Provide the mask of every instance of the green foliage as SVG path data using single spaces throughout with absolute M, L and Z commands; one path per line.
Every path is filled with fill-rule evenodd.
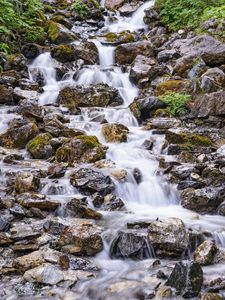
M 198 27 L 202 20 L 203 15 L 207 15 L 206 11 L 213 11 L 219 13 L 220 9 L 224 6 L 224 0 L 175 0 L 177 1 L 171 0 L 156 0 L 155 5 L 156 9 L 160 11 L 160 14 L 164 23 L 172 30 L 176 30 L 184 28 L 188 26 L 194 29 Z M 209 17 L 205 20 L 207 20 L 211 17 Z
M 21 1 L 17 0 L 0 0 L 0 50 L 8 53 L 10 52 L 23 43 L 36 41 L 43 35 L 44 31 L 42 24 L 45 18 L 43 14 L 43 6 L 41 0 L 25 0 Z
M 89 9 L 89 7 L 81 0 L 75 0 L 71 6 L 71 9 L 81 16 L 83 17 L 87 16 Z
M 180 115 L 178 116 L 184 115 L 187 111 L 186 107 L 186 103 L 190 101 L 191 100 L 191 96 L 186 94 L 182 94 L 173 92 L 159 97 L 159 99 L 165 102 L 168 106 L 169 111 L 171 115 L 175 116 Z

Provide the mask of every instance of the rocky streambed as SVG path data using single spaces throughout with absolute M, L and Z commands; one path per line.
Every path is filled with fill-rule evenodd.
M 224 124 L 225 108 L 225 45 L 208 34 L 198 36 L 188 30 L 170 34 L 163 25 L 151 1 L 126 3 L 107 0 L 83 17 L 50 1 L 52 9 L 48 14 L 47 34 L 48 38 L 45 45 L 30 44 L 24 45 L 20 54 L 11 57 L 1 56 L 3 68 L 0 78 L 0 155 L 1 159 L 0 218 L 0 299 L 7 299 L 179 299 L 225 299 L 225 130 Z M 162 100 L 162 96 L 170 94 L 174 97 L 181 94 L 190 97 L 183 114 L 171 115 L 169 104 Z

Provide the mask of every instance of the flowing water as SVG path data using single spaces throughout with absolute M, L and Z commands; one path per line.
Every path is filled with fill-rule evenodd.
M 63 87 L 81 85 L 87 86 L 91 84 L 104 83 L 117 88 L 124 101 L 122 107 L 108 108 L 81 108 L 81 115 L 67 115 L 70 119 L 70 127 L 83 129 L 88 134 L 97 136 L 102 143 L 108 145 L 107 159 L 114 161 L 118 169 L 126 169 L 128 174 L 126 181 L 122 182 L 114 179 L 117 194 L 125 203 L 127 212 L 102 212 L 106 225 L 103 233 L 104 243 L 104 250 L 94 259 L 96 263 L 102 270 L 100 276 L 91 282 L 102 288 L 108 282 L 116 278 L 123 278 L 129 275 L 136 279 L 144 265 L 143 261 L 139 262 L 112 260 L 109 256 L 109 249 L 110 245 L 105 237 L 116 234 L 119 229 L 126 228 L 126 223 L 141 220 L 154 220 L 158 218 L 177 217 L 183 220 L 188 227 L 199 229 L 213 233 L 218 245 L 225 247 L 225 233 L 223 229 L 225 225 L 225 218 L 219 216 L 199 215 L 183 208 L 179 204 L 179 195 L 175 186 L 168 183 L 164 177 L 158 175 L 159 156 L 170 160 L 163 149 L 164 135 L 153 135 L 152 131 L 145 131 L 139 126 L 137 121 L 129 110 L 128 106 L 138 94 L 138 89 L 129 81 L 129 74 L 114 65 L 114 47 L 102 45 L 99 40 L 94 40 L 99 52 L 100 65 L 86 66 L 75 74 L 70 74 L 65 80 L 57 81 L 56 76 L 57 62 L 51 58 L 50 53 L 42 53 L 29 67 L 31 80 L 36 80 L 37 74 L 41 73 L 44 79 L 44 92 L 40 95 L 39 103 L 43 105 L 55 103 L 59 92 Z M 143 21 L 144 10 L 152 5 L 154 1 L 147 1 L 130 17 L 122 17 L 117 13 L 117 23 L 111 24 L 106 16 L 105 26 L 109 31 L 118 32 L 125 30 L 131 31 L 145 29 L 145 25 Z M 91 119 L 102 115 L 111 123 L 118 122 L 129 127 L 128 143 L 114 144 L 106 143 L 101 133 L 101 124 Z M 78 193 L 69 183 L 69 173 L 64 178 L 53 184 L 52 180 L 43 181 L 42 193 L 54 196 L 64 202 Z M 144 140 L 154 138 L 155 142 L 152 152 L 145 150 L 142 146 Z M 3 108 L 0 115 L 1 123 L 0 130 L 4 130 L 7 122 L 15 115 L 9 114 L 6 120 Z M 79 285 L 79 291 L 85 299 L 89 299 L 86 291 L 90 284 L 89 282 Z M 139 185 L 134 178 L 133 172 L 134 168 L 139 169 L 142 175 L 142 180 Z M 207 272 L 211 272 L 214 267 L 210 267 Z M 149 253 L 154 256 L 150 248 Z

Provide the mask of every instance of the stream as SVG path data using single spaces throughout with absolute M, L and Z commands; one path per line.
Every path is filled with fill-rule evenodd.
M 57 63 L 48 52 L 40 54 L 29 66 L 30 79 L 35 81 L 36 70 L 42 74 L 45 82 L 44 91 L 39 98 L 39 105 L 54 106 L 60 90 L 68 86 L 89 86 L 90 84 L 105 83 L 117 89 L 123 100 L 123 104 L 119 107 L 97 108 L 81 108 L 81 115 L 69 114 L 67 108 L 59 107 L 70 120 L 69 127 L 83 130 L 89 135 L 96 135 L 99 141 L 108 147 L 106 159 L 113 161 L 118 169 L 123 169 L 127 171 L 126 181 L 113 180 L 116 187 L 116 195 L 124 201 L 126 210 L 122 211 L 100 211 L 103 217 L 104 229 L 102 235 L 104 242 L 104 250 L 95 257 L 91 259 L 101 270 L 97 278 L 79 283 L 73 290 L 77 296 L 72 295 L 65 299 L 112 299 L 104 294 L 105 288 L 115 281 L 115 279 L 138 281 L 148 285 L 150 290 L 153 280 L 149 275 L 150 267 L 155 260 L 154 249 L 148 248 L 148 259 L 138 261 L 114 259 L 110 258 L 110 245 L 112 238 L 121 230 L 126 228 L 127 223 L 149 222 L 153 220 L 174 217 L 180 218 L 189 229 L 212 233 L 219 247 L 225 247 L 225 218 L 217 215 L 201 215 L 184 208 L 179 204 L 179 193 L 174 185 L 168 182 L 165 176 L 159 173 L 159 161 L 162 157 L 165 161 L 176 160 L 173 156 L 167 154 L 167 150 L 164 146 L 165 138 L 163 134 L 156 134 L 151 130 L 143 130 L 129 109 L 129 105 L 139 93 L 138 88 L 129 80 L 129 73 L 115 64 L 114 53 L 116 47 L 104 45 L 97 37 L 89 40 L 94 42 L 99 52 L 99 65 L 87 65 L 73 73 L 68 74 L 61 81 L 57 81 L 56 69 Z M 129 18 L 116 13 L 117 22 L 111 23 L 109 17 L 105 15 L 105 26 L 103 30 L 118 33 L 126 30 L 135 31 L 143 31 L 147 29 L 143 21 L 145 9 L 151 7 L 154 1 L 148 1 L 141 5 Z M 63 206 L 68 199 L 81 196 L 78 192 L 70 183 L 69 179 L 70 171 L 67 171 L 66 175 L 55 183 L 53 179 L 43 179 L 41 193 L 61 202 L 61 209 L 63 212 Z M 102 115 L 110 123 L 121 123 L 129 128 L 128 142 L 124 143 L 107 143 L 101 132 L 102 123 L 93 120 Z M 7 127 L 7 123 L 16 116 L 12 106 L 9 114 L 6 106 L 0 108 L 0 131 L 3 132 Z M 224 274 L 225 266 L 219 265 L 204 267 L 204 274 L 211 277 L 216 273 Z M 145 150 L 142 146 L 145 140 L 154 139 L 155 141 L 152 151 Z M 138 184 L 134 177 L 133 169 L 140 170 L 142 181 Z M 1 180 L 4 180 L 4 172 L 8 172 L 9 166 L 1 164 Z M 34 162 L 27 157 L 27 165 L 24 163 L 24 171 L 32 167 Z M 161 266 L 168 265 L 168 260 L 162 258 Z M 38 167 L 45 169 L 49 166 L 40 162 Z

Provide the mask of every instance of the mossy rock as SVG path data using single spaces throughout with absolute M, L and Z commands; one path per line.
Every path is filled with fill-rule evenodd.
M 136 41 L 137 39 L 135 35 L 129 31 L 124 31 L 120 33 L 116 33 L 110 32 L 105 34 L 104 36 L 105 40 L 109 43 L 116 44 L 131 43 Z
M 57 162 L 80 163 L 84 162 L 85 163 L 89 163 L 97 161 L 104 158 L 106 152 L 106 148 L 102 146 L 102 145 L 95 136 L 90 136 L 82 135 L 74 138 L 69 141 L 71 142 L 66 143 L 59 148 L 56 152 L 56 160 Z
M 181 151 L 190 151 L 194 149 L 196 147 L 208 147 L 212 146 L 212 141 L 208 138 L 204 136 L 192 133 L 184 132 L 186 133 L 182 132 L 179 133 L 169 130 L 166 133 L 166 140 L 171 144 L 180 145 Z
M 53 148 L 50 143 L 50 142 L 53 137 L 48 133 L 43 133 L 45 134 L 40 134 L 33 139 L 27 144 L 27 148 L 28 152 L 32 155 L 33 158 L 38 159 L 47 159 L 55 154 L 55 152 Z
M 171 93 L 175 92 L 187 94 L 192 94 L 194 90 L 193 83 L 189 80 L 175 80 L 171 79 L 160 83 L 158 85 L 156 88 L 155 94 L 156 96 L 160 96 Z
M 63 63 L 73 61 L 75 60 L 75 54 L 74 47 L 71 45 L 61 44 L 51 49 L 51 56 L 55 59 Z
M 49 20 L 47 23 L 47 34 L 49 41 L 56 44 L 67 43 L 73 42 L 76 38 L 75 34 L 71 33 L 65 26 L 59 23 Z
M 52 16 L 50 20 L 54 22 L 59 23 L 63 25 L 70 30 L 73 26 L 66 18 L 64 15 L 60 14 L 56 14 Z
M 157 109 L 153 114 L 154 117 L 171 117 L 171 115 L 169 111 L 170 110 L 166 108 L 164 109 Z

